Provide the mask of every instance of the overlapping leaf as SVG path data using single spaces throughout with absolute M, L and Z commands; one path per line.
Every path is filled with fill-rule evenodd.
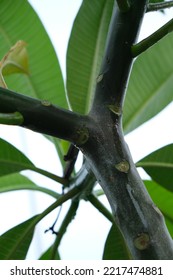
M 173 144 L 170 144 L 166 146 L 155 151 L 138 162 L 137 164 L 138 168 L 139 166 L 143 168 L 152 178 L 152 179 L 158 183 L 162 186 L 173 192 Z
M 123 118 L 124 129 L 126 133 L 131 131 L 150 119 L 157 114 L 169 104 L 173 99 L 173 62 L 173 34 L 171 33 L 165 37 L 160 41 L 152 47 L 139 56 L 134 64 L 131 75 L 125 101 L 124 110 L 124 120 Z
M 112 9 L 114 1 L 110 0 L 98 0 L 88 1 L 84 0 L 77 16 L 74 23 L 69 43 L 67 55 L 67 92 L 69 101 L 71 106 L 73 110 L 83 114 L 87 113 L 89 111 L 92 101 L 95 87 L 96 83 L 96 78 L 98 75 L 101 62 L 105 45 L 105 42 L 112 12 Z

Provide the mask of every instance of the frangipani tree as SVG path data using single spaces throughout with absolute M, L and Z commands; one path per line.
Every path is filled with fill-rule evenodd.
M 17 125 L 41 133 L 51 141 L 56 147 L 64 172 L 62 177 L 57 174 L 53 174 L 36 166 L 19 150 L 4 140 L 0 139 L 0 191 L 4 192 L 22 189 L 31 189 L 46 193 L 55 198 L 55 202 L 39 214 L 20 224 L 0 236 L 0 259 L 24 259 L 33 237 L 35 226 L 53 210 L 70 200 L 71 204 L 57 235 L 54 229 L 54 223 L 50 228 L 55 235 L 55 242 L 40 259 L 60 259 L 58 249 L 63 236 L 68 226 L 80 208 L 80 200 L 85 199 L 91 203 L 113 224 L 106 241 L 102 259 L 173 259 L 173 248 L 171 235 L 173 227 L 172 204 L 172 186 L 173 148 L 172 144 L 155 151 L 135 164 L 132 159 L 130 152 L 124 138 L 124 134 L 130 132 L 157 114 L 172 101 L 172 75 L 173 71 L 172 60 L 173 53 L 172 49 L 173 35 L 169 34 L 173 28 L 173 19 L 143 41 L 136 43 L 138 33 L 145 13 L 150 11 L 164 9 L 173 5 L 173 1 L 155 3 L 144 0 L 102 0 L 98 1 L 83 0 L 81 7 L 74 22 L 68 46 L 67 57 L 67 80 L 65 88 L 58 61 L 49 39 L 38 17 L 27 1 L 8 1 L 2 0 L 0 13 L 2 26 L 0 34 L 1 42 L 0 51 L 1 57 L 0 124 Z M 48 177 L 56 182 L 62 184 L 62 193 L 38 186 L 29 179 L 19 173 L 24 170 L 31 170 Z M 143 182 L 138 173 L 137 167 L 142 167 L 150 176 L 152 180 Z M 76 173 L 74 166 L 80 149 L 84 157 L 80 170 Z M 97 198 L 104 193 L 107 197 L 111 207 L 112 213 Z M 97 191 L 94 187 L 96 182 L 103 188 Z M 25 75 L 15 74 L 23 71 Z M 14 73 L 15 75 L 5 76 Z

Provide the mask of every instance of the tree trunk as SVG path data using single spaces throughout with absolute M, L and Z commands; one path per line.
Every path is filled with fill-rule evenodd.
M 42 133 L 68 140 L 77 146 L 83 153 L 98 182 L 102 187 L 108 199 L 111 206 L 114 219 L 117 225 L 120 229 L 131 254 L 134 259 L 173 259 L 173 245 L 172 240 L 165 225 L 163 217 L 159 210 L 152 201 L 137 171 L 126 143 L 124 139 L 122 127 L 122 121 L 123 103 L 128 80 L 133 62 L 132 47 L 136 40 L 139 31 L 143 16 L 146 10 L 147 0 L 129 0 L 127 5 L 120 5 L 121 11 L 115 3 L 115 5 L 110 26 L 105 53 L 100 73 L 97 79 L 97 85 L 92 108 L 90 112 L 86 117 L 54 106 L 48 102 L 43 102 L 0 88 L 0 111 L 3 113 L 8 113 L 20 112 L 22 116 L 20 125 L 17 121 L 13 123 L 33 130 Z
M 131 254 L 134 259 L 173 259 L 173 243 L 165 225 L 163 217 L 159 210 L 154 204 L 149 196 L 143 183 L 139 176 L 127 145 L 124 140 L 122 129 L 122 123 L 123 101 L 133 59 L 132 58 L 131 47 L 135 42 L 146 7 L 147 0 L 130 0 L 130 9 L 126 12 L 121 12 L 115 4 L 113 12 L 105 55 L 100 73 L 97 80 L 97 85 L 95 97 L 90 115 L 89 139 L 82 148 L 84 154 L 99 183 L 102 187 L 108 199 L 111 206 L 114 218 L 123 235 Z

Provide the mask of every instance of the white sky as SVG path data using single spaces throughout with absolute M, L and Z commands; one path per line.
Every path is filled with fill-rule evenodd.
M 103 247 L 99 244 L 103 244 L 110 226 L 110 224 L 91 206 L 86 202 L 81 202 L 81 208 L 76 218 L 70 226 L 63 240 L 60 248 L 60 252 L 63 259 L 101 259 Z M 46 28 L 57 52 L 64 76 L 65 76 L 65 59 L 68 40 L 73 21 L 82 0 L 30 0 L 30 2 L 38 13 Z M 173 143 L 173 128 L 170 129 L 171 122 L 164 121 L 172 118 L 172 112 L 173 106 L 171 105 L 162 112 L 162 113 L 127 136 L 126 139 L 132 153 L 135 162 L 152 151 L 160 147 L 169 143 Z M 6 213 L 0 228 L 0 233 L 17 224 L 29 218 L 33 215 L 42 211 L 52 203 L 53 199 L 43 194 L 23 191 L 14 193 L 4 194 L 0 195 L 0 213 Z M 0 135 L 3 138 L 14 144 L 21 150 L 30 157 L 33 162 L 40 167 L 57 173 L 58 161 L 54 148 L 49 142 L 40 135 L 30 131 L 26 131 L 12 127 L 1 126 Z M 36 238 L 28 255 L 28 259 L 34 259 L 39 257 L 40 253 L 47 249 L 54 239 L 51 233 L 44 234 L 44 230 L 51 226 L 55 219 L 57 211 L 55 211 L 41 222 L 36 232 Z M 165 17 L 162 13 L 151 13 L 146 16 L 142 30 L 142 36 L 146 36 L 154 31 L 172 16 L 172 9 L 170 9 Z M 50 186 L 57 189 L 57 185 L 46 179 L 32 173 L 31 176 L 37 183 L 43 186 Z M 66 207 L 63 207 L 63 211 L 66 212 Z M 103 203 L 107 204 L 105 198 Z M 16 136 L 12 138 L 11 135 Z

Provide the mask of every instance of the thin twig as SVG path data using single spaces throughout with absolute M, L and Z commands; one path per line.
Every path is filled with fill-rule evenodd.
M 111 213 L 109 211 L 100 201 L 94 194 L 90 194 L 88 197 L 88 199 L 92 205 L 102 213 L 109 221 L 113 223 L 114 222 L 113 217 Z
M 171 32 L 173 31 L 173 19 L 172 19 L 169 21 L 159 29 L 155 32 L 140 42 L 132 46 L 131 51 L 132 49 L 132 56 L 135 57 L 139 55 L 146 50 L 152 46 L 165 36 Z
M 147 8 L 147 12 L 151 12 L 161 10 L 168 8 L 169 8 L 173 7 L 173 1 L 168 1 L 170 2 L 156 3 L 152 3 L 148 4 Z
M 52 260 L 55 259 L 56 253 L 60 244 L 61 241 L 66 231 L 68 226 L 71 222 L 75 216 L 79 205 L 79 199 L 76 198 L 72 200 L 71 205 L 65 217 L 57 234 L 57 236 L 53 245 L 51 254 L 51 258 Z

